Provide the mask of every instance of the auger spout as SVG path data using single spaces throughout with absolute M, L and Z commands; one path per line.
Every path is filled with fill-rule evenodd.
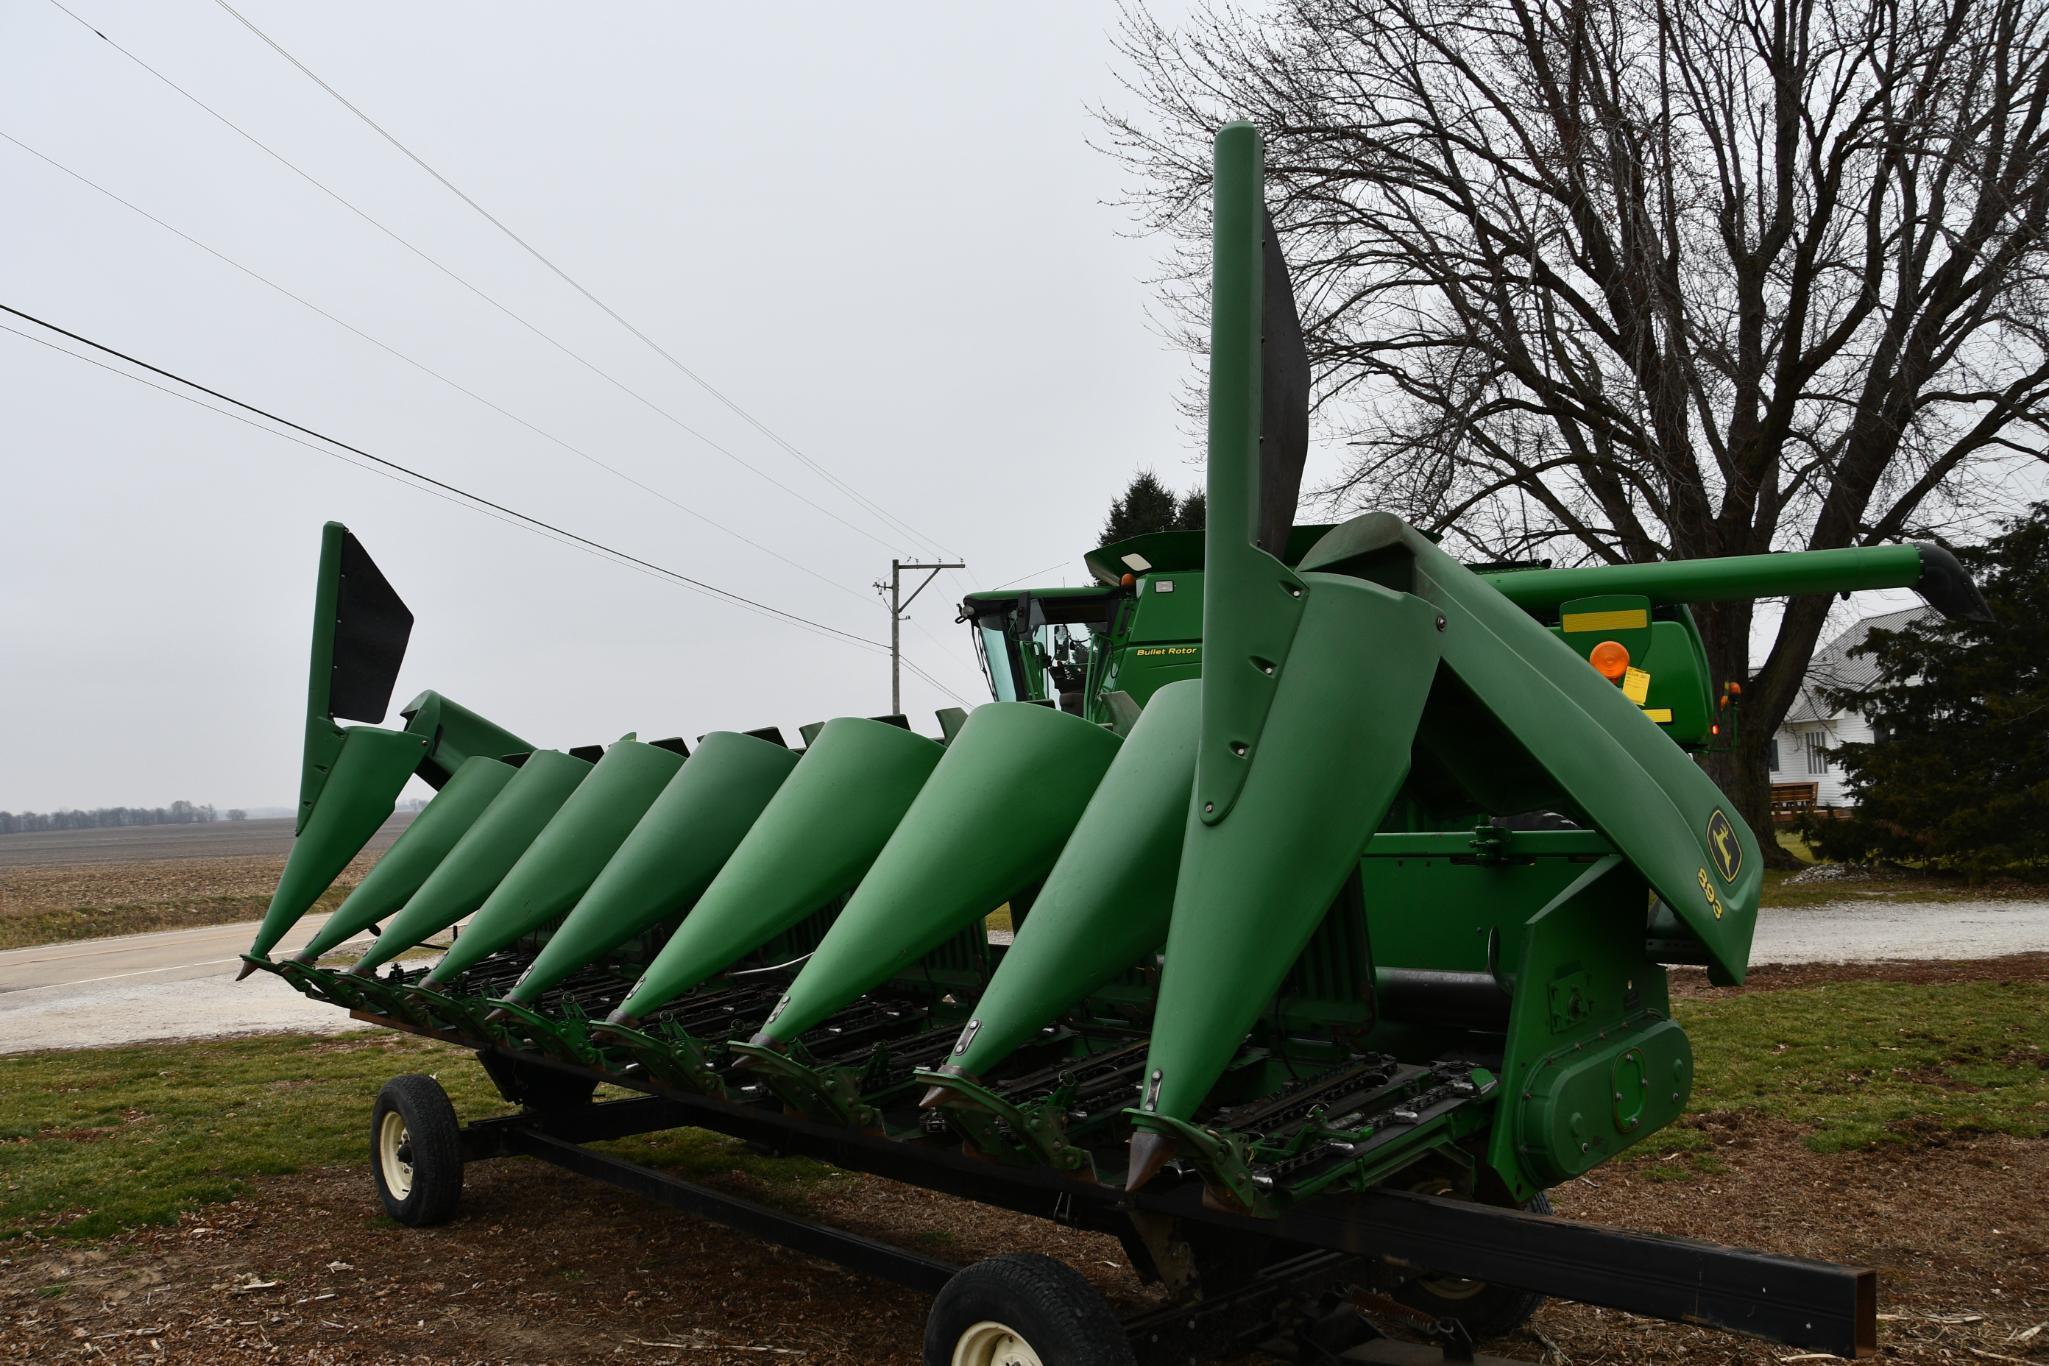
M 706 889 L 798 763 L 798 755 L 783 745 L 745 733 L 722 731 L 706 735 L 695 752 L 663 790 L 505 999 L 527 1005 L 563 978 L 648 929 L 680 917 Z
M 588 761 L 560 751 L 540 750 L 526 756 L 517 771 L 403 907 L 389 922 L 371 948 L 352 969 L 361 975 L 421 943 L 477 910 L 593 767 Z
M 997 702 L 974 710 L 845 907 L 767 1021 L 755 1042 L 786 1043 L 1045 877 L 1077 823 L 1121 742 L 1106 729 L 1063 712 L 1022 702 Z
M 567 912 L 585 892 L 686 761 L 676 751 L 626 737 L 609 748 L 480 907 L 458 939 L 424 980 L 429 987 L 442 985 L 482 959 Z
M 1678 604 L 1912 587 L 1945 617 L 1979 621 L 1990 620 L 1982 596 L 1951 552 L 1935 544 L 1897 544 L 1739 556 L 1551 569 L 1518 569 L 1483 575 L 1486 582 L 1517 605 L 1530 610 L 1553 609 L 1574 599 L 1615 594 L 1640 595 L 1659 603 Z
M 851 890 L 865 875 L 946 751 L 939 743 L 890 723 L 848 716 L 827 723 L 708 888 L 611 1020 L 629 1024 L 707 979 Z

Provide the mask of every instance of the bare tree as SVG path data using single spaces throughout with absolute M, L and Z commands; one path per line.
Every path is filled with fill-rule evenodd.
M 2041 452 L 2049 376 L 2045 328 L 2045 218 L 2049 213 L 2049 5 L 2045 0 L 1281 0 L 1269 14 L 1212 7 L 1177 29 L 1127 8 L 1120 37 L 1136 108 L 1102 111 L 1110 148 L 1137 176 L 1132 200 L 1147 228 L 1179 235 L 1188 252 L 1167 282 L 1170 300 L 1199 314 L 1210 133 L 1224 120 L 1250 117 L 1267 132 L 1271 206 L 1298 280 L 1324 432 L 1348 441 L 1354 459 L 1327 496 L 1340 507 L 1385 506 L 1488 557 L 1608 562 L 1843 546 L 1951 530 L 2008 505 L 1999 490 Z M 1789 706 L 1828 610 L 1826 599 L 1791 602 L 1748 689 L 1741 746 L 1716 772 L 1748 817 L 1766 829 L 1766 746 Z M 1736 603 L 1699 614 L 1717 675 L 1746 678 L 1753 609 Z

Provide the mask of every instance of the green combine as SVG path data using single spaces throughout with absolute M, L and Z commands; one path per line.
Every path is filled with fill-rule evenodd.
M 1940 549 L 1907 546 L 1586 569 L 1467 567 L 1394 515 L 1291 526 L 1306 446 L 1308 375 L 1288 274 L 1262 207 L 1260 137 L 1238 124 L 1217 137 L 1207 531 L 1144 536 L 1086 556 L 1096 587 L 973 594 L 961 605 L 995 699 L 921 734 L 901 716 L 840 717 L 787 736 L 773 728 L 543 750 L 430 691 L 383 729 L 383 718 L 413 619 L 360 545 L 338 524 L 323 537 L 297 844 L 246 963 L 367 1020 L 472 1048 L 520 1114 L 461 1126 L 431 1080 L 399 1077 L 378 1097 L 371 1137 L 381 1199 L 398 1220 L 428 1225 L 453 1215 L 465 1160 L 531 1155 L 937 1294 L 924 1351 L 934 1366 L 1183 1362 L 1264 1348 L 1307 1361 L 1422 1359 L 1381 1332 L 1398 1321 L 1459 1360 L 1552 1294 L 1851 1356 L 1875 1343 L 1871 1272 L 1557 1220 L 1542 1194 L 1668 1126 L 1687 1107 L 1695 1060 L 1668 1004 L 1667 965 L 1699 965 L 1716 984 L 1744 979 L 1764 866 L 1757 841 L 1694 760 L 1737 723 L 1736 683 L 1711 677 L 1689 603 L 1910 585 L 1951 614 L 1983 610 L 1968 579 Z M 965 1268 L 731 1198 L 587 1149 L 587 1142 L 684 1124 L 1119 1236 L 1138 1274 L 1164 1287 L 1151 1309 L 1121 1318 L 1071 1269 L 1041 1257 L 1006 1256 Z M 273 956 L 281 940 L 363 846 L 416 775 L 439 793 L 299 953 Z M 369 929 L 375 945 L 349 967 L 322 960 Z M 600 1081 L 638 1094 L 596 1102 Z

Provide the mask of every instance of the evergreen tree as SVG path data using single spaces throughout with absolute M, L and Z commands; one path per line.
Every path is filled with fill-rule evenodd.
M 1141 470 L 1132 480 L 1125 493 L 1113 502 L 1103 531 L 1102 544 L 1110 544 L 1144 534 L 1178 529 L 1178 505 L 1175 495 L 1149 470 Z
M 2049 503 L 2042 503 L 1985 545 L 1956 552 L 1985 593 L 1995 621 L 1985 625 L 1926 617 L 1895 631 L 1874 631 L 1857 653 L 1873 656 L 1879 666 L 1877 681 L 1863 688 L 1827 690 L 1831 705 L 1856 708 L 1872 722 L 1874 741 L 1844 745 L 1840 752 L 1858 807 L 1852 819 L 1817 823 L 1813 834 L 1830 857 L 1912 861 L 1980 877 L 1991 871 L 2049 867 Z

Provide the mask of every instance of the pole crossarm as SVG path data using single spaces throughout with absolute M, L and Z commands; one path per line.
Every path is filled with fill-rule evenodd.
M 944 570 L 965 569 L 965 562 L 905 562 L 893 559 L 891 563 L 890 586 L 891 633 L 890 644 L 891 674 L 891 714 L 902 714 L 900 679 L 901 671 L 900 630 L 904 612 L 915 598 Z M 925 576 L 907 598 L 902 595 L 903 574 L 907 571 L 926 571 Z

